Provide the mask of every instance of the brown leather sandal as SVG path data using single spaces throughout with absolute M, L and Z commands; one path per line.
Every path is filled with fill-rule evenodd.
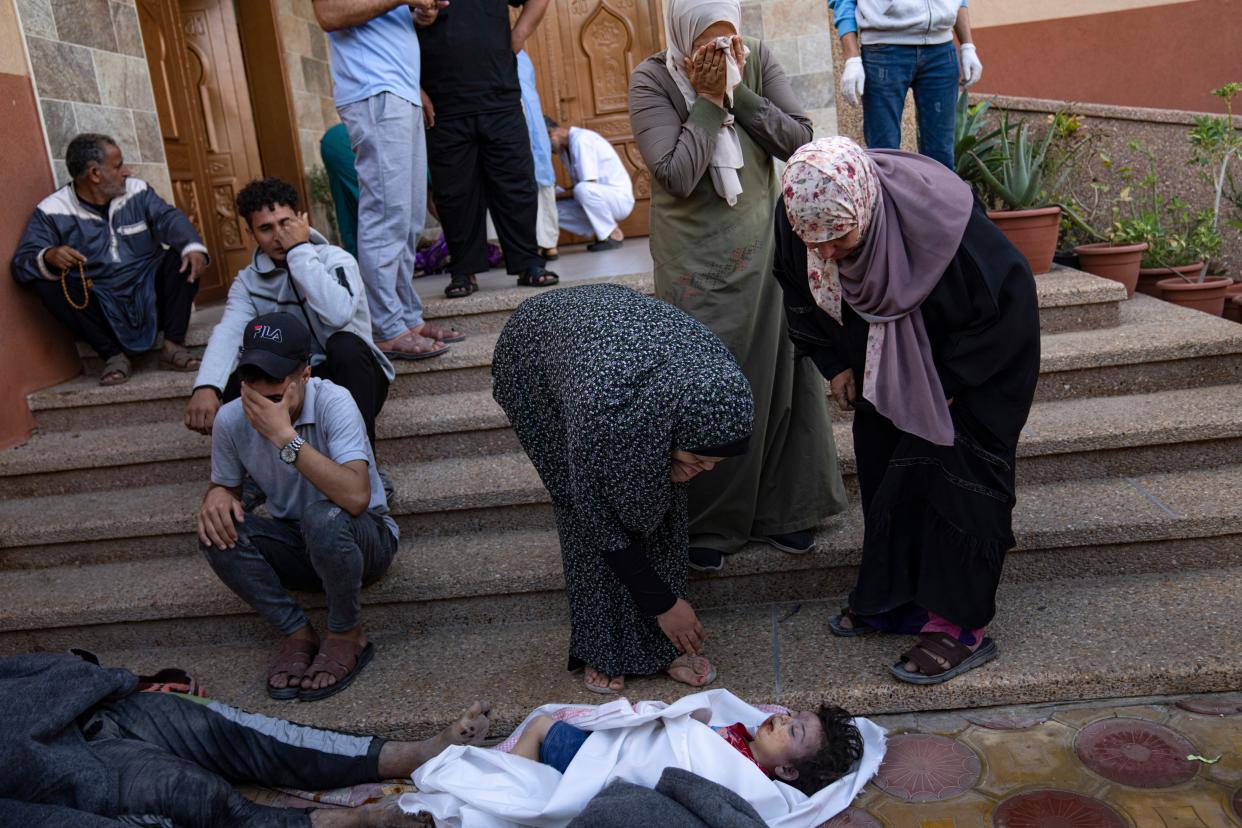
M 912 684 L 929 685 L 942 683 L 996 658 L 998 650 L 992 639 L 985 637 L 974 651 L 947 633 L 940 631 L 921 634 L 915 645 L 902 655 L 901 660 L 890 666 L 890 672 L 900 680 Z M 907 671 L 903 665 L 911 661 L 918 667 L 919 673 Z M 948 667 L 937 661 L 936 656 L 944 660 Z
M 278 700 L 290 700 L 298 697 L 301 691 L 300 681 L 307 674 L 307 670 L 316 656 L 317 648 L 315 642 L 307 639 L 286 638 L 269 668 L 267 682 L 267 691 L 270 698 Z M 286 675 L 288 682 L 285 687 L 274 687 L 270 682 L 276 675 Z
M 320 643 L 319 651 L 305 676 L 311 678 L 320 673 L 328 673 L 336 679 L 335 683 L 321 688 L 301 688 L 297 695 L 300 701 L 312 701 L 326 698 L 347 688 L 374 656 L 374 645 L 369 642 L 362 648 L 353 640 L 337 638 L 326 638 Z M 353 666 L 347 666 L 351 660 Z

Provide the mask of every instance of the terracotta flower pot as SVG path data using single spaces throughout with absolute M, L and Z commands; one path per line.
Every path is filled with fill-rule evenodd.
M 1242 323 L 1242 282 L 1235 282 L 1226 289 L 1226 298 L 1224 306 L 1223 316 L 1227 319 L 1237 322 Z
M 1161 298 L 1176 305 L 1201 311 L 1216 316 L 1222 316 L 1227 289 L 1233 282 L 1227 277 L 1209 276 L 1202 282 L 1189 282 L 1179 276 L 1161 280 L 1157 283 L 1161 291 Z
M 1113 245 L 1109 243 L 1101 243 L 1082 245 L 1073 249 L 1079 258 L 1081 269 L 1093 274 L 1115 281 L 1123 285 L 1127 292 L 1127 298 L 1133 298 L 1138 280 L 1140 263 L 1142 255 L 1150 246 L 1144 242 L 1135 244 L 1121 245 Z
M 1026 210 L 989 211 L 987 215 L 1027 259 L 1034 274 L 1046 273 L 1051 269 L 1059 228 L 1061 209 L 1056 206 Z
M 1168 267 L 1140 268 L 1136 291 L 1157 298 L 1162 298 L 1162 293 L 1157 284 L 1161 280 L 1172 277 L 1176 274 L 1184 275 L 1192 279 L 1196 279 L 1204 264 L 1200 262 L 1182 266 Z

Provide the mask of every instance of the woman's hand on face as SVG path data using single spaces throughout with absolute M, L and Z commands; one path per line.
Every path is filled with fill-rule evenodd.
M 671 608 L 657 617 L 661 630 L 680 653 L 696 655 L 706 641 L 706 634 L 693 608 L 686 600 L 679 598 Z
M 734 35 L 731 39 L 734 58 L 740 74 L 744 74 L 745 63 L 746 59 L 745 48 L 740 35 Z
M 700 96 L 723 108 L 726 83 L 726 66 L 725 53 L 716 47 L 714 43 L 708 43 L 695 50 L 693 54 L 683 60 L 692 88 Z
M 856 397 L 855 377 L 852 369 L 846 369 L 831 379 L 830 384 L 830 392 L 839 409 L 844 412 L 850 410 L 850 404 Z

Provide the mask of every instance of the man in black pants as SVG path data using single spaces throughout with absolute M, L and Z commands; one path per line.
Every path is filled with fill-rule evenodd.
M 174 693 L 135 692 L 138 678 L 127 670 L 103 668 L 70 654 L 37 653 L 0 659 L 0 779 L 0 825 L 47 828 L 112 828 L 127 824 L 174 825 L 184 828 L 351 828 L 430 825 L 426 818 L 402 813 L 395 795 L 356 809 L 302 809 L 262 806 L 242 797 L 232 785 L 241 783 L 315 791 L 409 777 L 415 769 L 451 745 L 478 744 L 488 732 L 490 704 L 478 701 L 439 735 L 417 743 L 317 729 L 248 712 L 217 702 Z
M 257 247 L 251 264 L 239 272 L 229 291 L 224 315 L 211 334 L 185 415 L 186 427 L 208 435 L 221 404 L 240 396 L 240 384 L 234 371 L 247 322 L 257 316 L 286 311 L 303 319 L 312 335 L 311 373 L 348 390 L 360 410 L 374 451 L 375 421 L 387 397 L 389 385 L 396 373 L 388 359 L 372 342 L 368 302 L 356 259 L 309 227 L 306 213 L 299 213 L 298 192 L 291 184 L 273 177 L 250 182 L 236 197 L 238 214 L 246 220 Z
M 76 136 L 66 149 L 66 163 L 73 180 L 41 201 L 30 219 L 11 263 L 15 279 L 30 284 L 50 313 L 78 339 L 86 341 L 105 362 L 100 381 L 103 386 L 127 382 L 133 369 L 127 353 L 144 352 L 154 347 L 159 330 L 164 332 L 160 367 L 185 372 L 199 367 L 199 360 L 183 346 L 199 276 L 208 263 L 205 246 L 186 215 L 160 198 L 146 182 L 131 176 L 119 146 L 107 135 L 87 133 Z
M 516 274 L 520 285 L 543 286 L 557 284 L 558 276 L 547 270 L 536 244 L 535 231 L 538 196 L 526 122 L 522 105 L 515 55 L 534 31 L 550 0 L 473 0 L 434 10 L 414 9 L 422 57 L 421 85 L 434 106 L 435 122 L 427 133 L 428 157 L 433 195 L 451 255 L 449 297 L 467 296 L 476 289 L 475 274 L 486 270 L 486 213 L 490 209 L 509 274 Z M 522 6 L 521 16 L 511 30 L 507 6 Z

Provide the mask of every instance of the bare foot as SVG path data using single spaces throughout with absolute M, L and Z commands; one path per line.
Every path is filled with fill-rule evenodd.
M 584 680 L 586 684 L 593 687 L 610 690 L 619 693 L 624 690 L 625 682 L 624 675 L 610 676 L 589 666 L 584 669 Z
M 416 742 L 389 741 L 382 746 L 378 760 L 378 770 L 380 778 L 393 779 L 410 777 L 416 769 L 452 745 L 473 745 L 481 743 L 489 730 L 491 703 L 484 701 L 475 701 L 459 719 L 432 738 Z
M 700 656 L 683 655 L 675 659 L 666 670 L 667 674 L 676 681 L 695 687 L 702 687 L 715 679 L 716 671 L 706 657 Z
M 622 231 L 618 225 L 610 235 L 610 238 L 616 241 L 621 241 L 624 239 L 624 235 Z
M 405 814 L 399 806 L 399 795 L 393 795 L 382 799 L 374 803 L 354 808 L 328 809 L 317 809 L 310 812 L 311 824 L 317 828 L 434 828 L 434 819 L 428 813 Z
M 399 358 L 417 358 L 421 356 L 445 350 L 447 346 L 441 341 L 428 338 L 409 330 L 397 337 L 389 340 L 377 341 L 376 346 L 387 356 Z

